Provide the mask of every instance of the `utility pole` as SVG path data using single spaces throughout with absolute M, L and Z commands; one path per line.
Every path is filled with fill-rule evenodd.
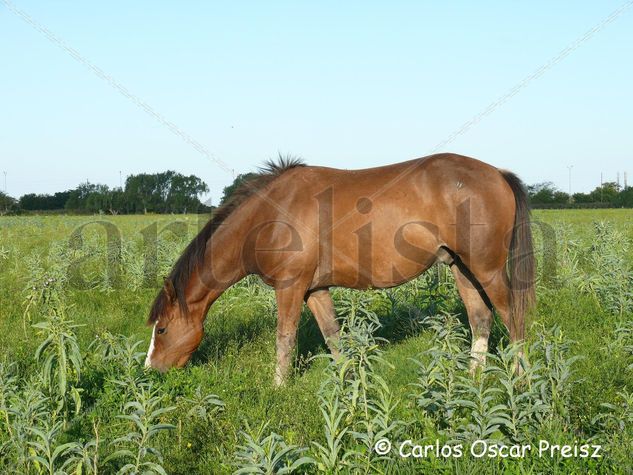
M 123 172 L 119 171 L 120 185 L 121 190 L 122 188 L 122 173 Z
M 569 197 L 571 203 L 572 195 L 572 171 L 573 165 L 569 165 L 568 167 L 567 165 L 568 170 L 569 190 Z
M 4 189 L 5 195 L 7 192 L 7 171 L 3 171 L 4 177 Z

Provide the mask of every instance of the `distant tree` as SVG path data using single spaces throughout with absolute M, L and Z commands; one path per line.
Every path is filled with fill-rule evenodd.
M 589 193 L 575 193 L 572 195 L 572 199 L 574 203 L 591 203 L 594 201 Z
M 124 213 L 126 209 L 126 204 L 125 195 L 124 191 L 120 188 L 115 188 L 110 191 L 111 196 L 109 214 L 115 215 L 120 213 Z
M 569 195 L 566 193 L 561 191 L 551 182 L 543 182 L 532 185 L 529 185 L 527 188 L 531 203 L 536 204 L 561 204 L 569 202 Z
M 614 204 L 617 200 L 617 198 L 620 192 L 620 187 L 617 183 L 613 182 L 606 182 L 601 185 L 593 190 L 589 195 L 591 201 L 594 202 L 607 203 Z
M 85 198 L 85 201 L 83 206 L 83 210 L 93 213 L 104 213 L 110 211 L 112 208 L 112 193 L 107 185 L 95 184 Z
M 110 189 L 107 185 L 86 182 L 79 185 L 75 189 L 48 195 L 27 194 L 20 198 L 20 204 L 23 209 L 30 210 L 50 210 L 65 209 L 70 211 L 94 213 L 107 213 L 111 214 L 147 212 L 164 213 L 180 213 L 204 211 L 206 209 L 199 201 L 199 195 L 209 191 L 207 185 L 199 178 L 193 175 L 187 176 L 171 171 L 152 174 L 141 174 L 129 176 L 126 181 L 125 189 L 117 188 Z
M 93 211 L 88 208 L 89 204 L 88 200 L 90 196 L 102 191 L 105 185 L 97 185 L 86 182 L 81 184 L 75 189 L 70 191 L 65 207 L 67 210 L 82 211 Z M 90 205 L 92 206 L 96 206 L 96 199 L 93 195 Z
M 119 214 L 127 211 L 125 194 L 120 187 L 111 189 L 106 185 L 100 184 L 92 184 L 87 182 L 80 185 L 75 189 L 70 191 L 68 200 L 66 202 L 66 209 L 73 211 L 80 211 L 92 213 L 98 213 Z
M 60 192 L 56 192 L 53 196 L 53 203 L 54 207 L 51 209 L 64 209 L 71 192 L 70 190 L 66 190 L 68 191 Z
M 70 191 L 58 192 L 53 195 L 45 194 L 26 194 L 21 197 L 19 201 L 21 208 L 27 210 L 35 210 L 39 211 L 44 210 L 55 210 L 64 209 L 66 201 L 70 195 Z
M 4 215 L 13 213 L 18 210 L 18 203 L 15 199 L 4 192 L 0 191 L 0 215 Z
M 21 196 L 19 200 L 20 207 L 25 210 L 36 210 L 41 209 L 41 202 L 40 197 L 43 195 L 31 194 L 26 194 Z
M 199 178 L 193 175 L 187 176 L 175 173 L 171 177 L 169 192 L 166 199 L 166 206 L 167 210 L 173 213 L 180 212 L 184 213 L 197 210 L 200 206 L 200 202 L 198 196 L 209 191 L 208 186 Z
M 556 203 L 561 203 L 561 204 L 570 202 L 570 197 L 568 193 L 561 191 L 556 191 L 554 194 L 553 198 L 553 202 Z
M 249 181 L 249 180 L 254 178 L 258 175 L 254 173 L 247 173 L 243 174 L 239 174 L 234 180 L 233 183 L 223 188 L 223 195 L 220 202 L 220 205 L 224 204 L 239 187 L 241 185 L 245 182 Z
M 196 210 L 200 204 L 198 197 L 200 194 L 208 191 L 207 185 L 199 178 L 193 175 L 187 176 L 171 171 L 161 173 L 132 175 L 127 178 L 125 188 L 125 197 L 132 212 L 155 212 L 159 213 L 172 212 L 183 213 Z
M 130 212 L 141 212 L 145 213 L 153 211 L 156 203 L 161 201 L 160 195 L 156 196 L 157 189 L 156 176 L 148 174 L 132 175 L 127 177 L 125 187 L 125 192 Z
M 626 187 L 619 193 L 617 198 L 614 203 L 617 207 L 633 208 L 633 187 Z

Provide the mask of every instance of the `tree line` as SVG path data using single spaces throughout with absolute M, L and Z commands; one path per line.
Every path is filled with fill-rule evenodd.
M 124 187 L 109 188 L 107 185 L 84 183 L 74 189 L 52 194 L 25 194 L 17 200 L 0 191 L 0 214 L 8 214 L 23 211 L 57 211 L 61 210 L 78 213 L 105 213 L 116 214 L 209 212 L 213 209 L 200 202 L 198 196 L 209 191 L 207 185 L 199 178 L 193 175 L 185 176 L 173 171 L 160 173 L 131 175 L 127 178 Z M 575 193 L 571 195 L 558 189 L 552 182 L 544 182 L 526 186 L 533 208 L 633 208 L 633 187 L 628 186 L 623 188 L 614 182 L 604 183 L 588 193 Z M 235 190 L 243 183 L 258 175 L 251 173 L 239 174 L 231 184 L 223 188 L 223 196 L 220 203 L 225 203 Z
M 123 187 L 111 188 L 104 184 L 83 183 L 73 189 L 52 194 L 26 194 L 17 199 L 0 192 L 0 210 L 3 214 L 36 211 L 65 211 L 75 213 L 98 213 L 121 214 L 156 213 L 184 213 L 207 212 L 212 209 L 200 202 L 199 196 L 209 191 L 208 186 L 199 178 L 193 175 L 186 176 L 173 171 L 151 174 L 144 173 L 128 176 Z
M 597 187 L 593 191 L 586 193 L 573 193 L 571 196 L 567 193 L 559 189 L 551 182 L 544 182 L 532 185 L 528 185 L 527 189 L 531 203 L 534 208 L 633 208 L 633 186 L 621 187 L 617 182 L 607 182 Z

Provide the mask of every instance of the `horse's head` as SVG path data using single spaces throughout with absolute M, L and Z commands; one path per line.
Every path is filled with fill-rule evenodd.
M 173 283 L 168 279 L 155 301 L 148 323 L 153 325 L 152 337 L 146 360 L 144 365 L 163 372 L 173 367 L 181 367 L 185 365 L 199 345 L 203 336 L 203 328 L 201 319 L 192 318 L 187 314 L 186 306 L 179 302 Z

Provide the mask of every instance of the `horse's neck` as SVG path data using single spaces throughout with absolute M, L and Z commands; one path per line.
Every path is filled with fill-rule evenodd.
M 221 225 L 219 229 L 213 234 L 207 243 L 204 262 L 192 275 L 187 290 L 187 301 L 189 308 L 206 315 L 207 310 L 223 292 L 247 275 L 241 260 L 243 243 L 245 239 L 241 230 L 244 226 Z

